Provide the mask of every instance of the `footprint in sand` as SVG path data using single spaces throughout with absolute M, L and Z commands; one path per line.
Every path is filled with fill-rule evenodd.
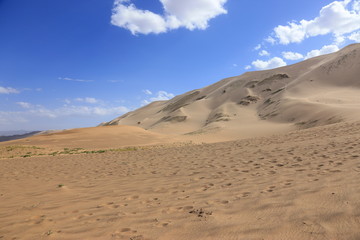
M 40 215 L 38 216 L 34 216 L 29 219 L 29 220 L 31 223 L 32 224 L 41 224 L 44 220 L 45 222 L 46 216 L 44 215 Z
M 162 222 L 157 219 L 155 219 L 155 226 L 158 227 L 168 227 L 171 223 L 171 221 L 166 221 Z
M 112 239 L 123 239 L 125 238 L 131 240 L 142 240 L 144 239 L 142 235 L 133 235 L 137 233 L 137 231 L 130 228 L 123 228 L 120 230 L 118 230 L 111 234 Z
M 220 186 L 223 188 L 230 187 L 231 187 L 232 183 L 227 183 Z
M 252 192 L 245 192 L 243 193 L 242 194 L 243 199 L 244 198 L 248 197 L 251 193 Z

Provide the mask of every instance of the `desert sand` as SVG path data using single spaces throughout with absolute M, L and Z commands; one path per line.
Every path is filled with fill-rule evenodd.
M 152 147 L 136 150 L 87 154 L 5 159 L 0 161 L 0 239 L 187 239 L 272 239 L 277 240 L 302 239 L 349 239 L 356 240 L 360 238 L 360 122 L 352 123 L 341 123 L 278 135 L 218 143 L 167 147 Z
M 226 79 L 207 87 L 180 95 L 168 101 L 155 102 L 103 124 L 99 127 L 74 129 L 38 135 L 23 139 L 0 143 L 0 240 L 17 239 L 69 239 L 186 240 L 196 239 L 255 240 L 360 240 L 360 44 L 353 44 L 335 53 L 314 58 L 293 65 L 271 70 L 246 73 L 240 76 Z

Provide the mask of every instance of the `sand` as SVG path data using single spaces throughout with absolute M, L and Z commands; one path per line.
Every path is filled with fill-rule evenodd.
M 283 134 L 220 143 L 165 147 L 154 147 L 130 151 L 87 154 L 6 159 L 0 160 L 0 239 L 189 239 L 237 239 L 294 240 L 313 239 L 320 240 L 339 239 L 356 240 L 360 238 L 360 122 L 336 124 Z

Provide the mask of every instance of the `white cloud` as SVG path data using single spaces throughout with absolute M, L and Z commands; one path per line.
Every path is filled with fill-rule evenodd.
M 0 111 L 0 124 L 6 126 L 6 125 L 10 125 L 14 123 L 24 123 L 28 121 L 28 117 L 22 114 L 24 112 L 10 112 Z
M 261 49 L 262 45 L 261 47 L 261 44 L 257 44 L 259 45 L 255 46 L 254 50 L 256 50 L 256 51 L 260 49 Z
M 146 89 L 142 91 L 147 95 L 152 95 L 152 92 L 150 90 Z
M 88 97 L 84 98 L 76 98 L 75 100 L 79 102 L 90 103 L 90 104 L 94 104 L 99 102 L 100 101 L 94 98 Z
M 119 107 L 106 108 L 100 107 L 96 107 L 92 109 L 93 114 L 98 115 L 104 116 L 106 115 L 123 114 L 129 111 L 129 109 L 125 107 L 121 106 Z
M 32 107 L 32 105 L 30 103 L 26 102 L 16 102 L 16 104 L 17 104 L 23 108 L 28 109 Z
M 142 101 L 142 105 L 146 105 L 152 102 L 157 101 L 164 101 L 169 100 L 174 97 L 175 97 L 175 95 L 171 93 L 167 93 L 166 91 L 158 91 L 155 97 L 151 97 L 150 99 L 144 100 Z
M 139 9 L 129 0 L 115 0 L 113 11 L 111 18 L 111 24 L 130 30 L 132 34 L 148 34 L 153 33 L 157 34 L 166 32 L 170 30 L 182 27 L 192 30 L 197 29 L 207 29 L 209 20 L 227 12 L 224 8 L 224 4 L 228 1 L 226 0 L 160 0 L 160 1 L 163 6 L 164 12 L 162 15 L 154 13 L 148 10 L 143 10 Z
M 49 115 L 50 116 L 58 117 L 67 116 L 85 116 L 98 115 L 102 116 L 107 115 L 121 114 L 125 113 L 129 111 L 129 109 L 123 106 L 115 107 L 103 107 L 75 106 L 65 106 L 67 107 L 63 107 L 53 110 L 49 110 L 45 109 L 35 110 L 38 112 L 43 112 Z
M 342 35 L 334 35 L 334 43 L 332 44 L 335 44 L 339 46 L 340 45 L 345 42 L 346 38 Z
M 300 25 L 297 24 L 293 22 L 288 25 L 289 26 L 284 26 L 280 25 L 274 29 L 276 36 L 281 44 L 288 44 L 293 42 L 297 42 L 298 43 L 304 40 L 306 34 L 304 28 Z
M 102 116 L 107 115 L 122 114 L 129 111 L 128 107 L 120 106 L 111 106 L 107 107 L 99 106 L 95 106 L 73 105 L 75 104 L 69 105 L 72 101 L 65 99 L 66 104 L 61 107 L 50 109 L 42 105 L 35 105 L 28 102 L 17 102 L 15 103 L 27 110 L 22 112 L 12 112 L 15 113 L 19 113 L 20 115 L 29 114 L 35 116 L 40 116 L 44 117 L 55 118 L 67 116 L 88 116 L 95 115 Z M 78 98 L 74 100 L 76 101 L 95 104 L 99 102 L 99 100 L 92 98 Z
M 9 87 L 4 87 L 0 86 L 0 94 L 10 94 L 14 93 L 15 94 L 19 93 L 19 90 Z
M 335 1 L 324 7 L 320 11 L 319 16 L 311 20 L 302 20 L 299 22 L 294 21 L 289 23 L 286 26 L 280 25 L 273 29 L 277 39 L 280 44 L 299 43 L 303 41 L 304 39 L 321 35 L 332 34 L 339 40 L 341 40 L 340 36 L 347 34 L 360 29 L 360 22 L 359 1 L 351 0 L 346 0 L 342 1 Z M 349 3 L 353 2 L 353 5 L 349 7 Z
M 69 106 L 64 106 L 59 108 L 53 109 L 49 109 L 38 105 L 35 107 L 29 104 L 28 110 L 23 112 L 1 112 L 3 116 L 13 114 L 11 115 L 16 115 L 20 117 L 29 115 L 33 116 L 42 117 L 53 118 L 57 118 L 71 116 L 103 116 L 108 115 L 121 114 L 125 113 L 129 111 L 129 109 L 123 106 L 115 107 L 101 107 L 77 106 L 73 105 Z
M 150 98 L 151 101 L 159 101 L 168 100 L 174 97 L 175 95 L 171 93 L 167 93 L 166 91 L 159 91 L 158 90 L 157 95 L 158 96 Z
M 352 7 L 354 11 L 360 12 L 360 1 L 358 0 L 354 1 L 354 2 Z
M 92 124 L 96 124 L 97 118 L 99 122 L 107 118 L 112 118 L 116 116 L 121 115 L 129 111 L 129 109 L 123 106 L 108 107 L 68 106 L 52 109 L 37 105 L 31 105 L 31 108 L 20 111 L 0 111 L 0 126 L 6 129 L 14 128 L 15 129 L 21 126 L 33 129 L 42 129 L 46 128 L 51 129 L 54 124 L 58 127 L 54 128 L 62 128 L 66 126 L 70 126 L 77 122 L 78 126 L 83 126 L 84 118 L 94 121 Z M 71 125 L 66 125 L 66 122 L 71 122 Z
M 252 66 L 251 65 L 247 65 L 243 68 L 246 70 L 248 70 L 252 68 Z
M 67 81 L 82 82 L 94 82 L 93 80 L 89 80 L 77 79 L 65 77 L 60 77 L 57 79 Z
M 259 55 L 262 56 L 269 56 L 270 54 L 268 51 L 264 50 L 263 50 L 259 52 Z
M 252 62 L 252 65 L 258 69 L 263 70 L 267 69 L 271 69 L 280 67 L 288 65 L 284 61 L 284 60 L 278 57 L 275 57 L 267 61 L 257 60 Z
M 360 31 L 356 32 L 355 32 L 351 34 L 351 35 L 347 38 L 356 42 L 359 42 L 360 44 Z
M 276 43 L 276 40 L 272 37 L 270 36 L 266 38 L 265 41 L 271 43 L 272 45 Z
M 282 52 L 283 59 L 284 58 L 288 60 L 299 60 L 304 58 L 305 57 L 301 54 L 296 52 Z
M 116 26 L 122 27 L 129 30 L 134 35 L 138 33 L 146 34 L 153 33 L 162 33 L 167 31 L 167 26 L 165 19 L 161 16 L 147 10 L 140 10 L 135 7 L 135 5 L 131 4 L 128 6 L 123 5 L 122 3 L 119 3 L 114 6 L 113 13 L 111 20 L 111 23 Z
M 321 48 L 322 49 L 317 50 L 313 50 L 307 53 L 305 59 L 307 59 L 318 56 L 335 52 L 339 50 L 338 46 L 334 45 L 326 45 Z
M 119 104 L 103 106 L 97 106 L 91 105 L 87 106 L 74 104 L 51 108 L 40 105 L 37 105 L 25 102 L 18 102 L 17 104 L 24 107 L 24 109 L 17 111 L 0 111 L 0 129 L 16 129 L 20 128 L 25 129 L 53 129 L 79 127 L 93 126 L 128 112 L 130 109 Z

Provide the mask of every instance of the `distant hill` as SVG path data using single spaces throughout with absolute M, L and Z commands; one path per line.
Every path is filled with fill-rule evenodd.
M 3 142 L 13 140 L 20 139 L 32 136 L 41 132 L 42 131 L 32 131 L 34 132 L 29 132 L 22 134 L 17 134 L 9 136 L 0 136 L 0 142 Z M 22 132 L 20 131 L 15 131 L 18 132 Z M 5 132 L 0 132 L 0 133 L 4 133 Z M 9 132 L 11 131 L 6 131 Z
M 33 131 L 19 130 L 12 130 L 10 131 L 0 131 L 0 136 L 9 136 L 16 135 L 20 135 L 32 132 Z

